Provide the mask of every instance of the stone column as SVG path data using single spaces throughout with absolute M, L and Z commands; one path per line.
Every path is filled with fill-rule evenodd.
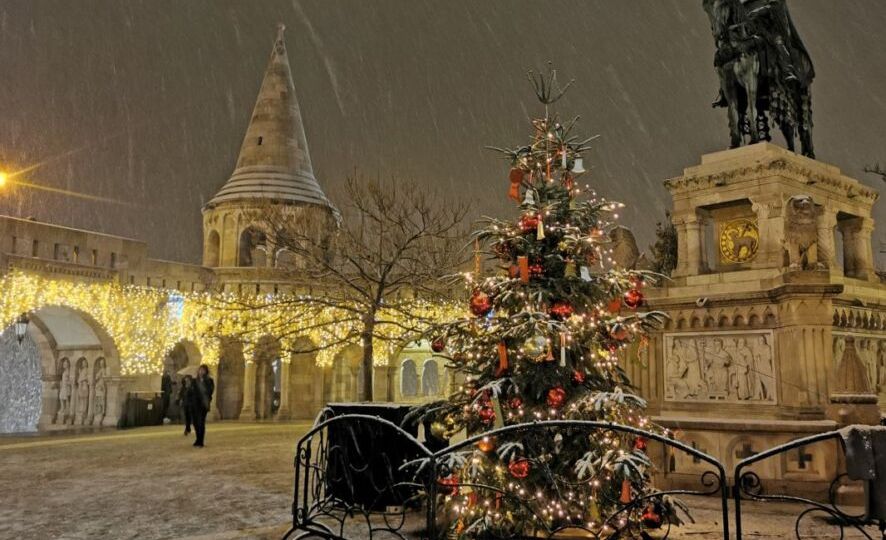
M 52 375 L 44 375 L 41 380 L 42 392 L 41 403 L 41 414 L 38 423 L 38 430 L 42 430 L 53 423 L 56 415 L 59 409 L 59 402 L 58 398 L 60 377 Z
M 102 425 L 109 426 L 116 426 L 123 412 L 128 390 L 135 379 L 132 377 L 106 377 L 107 390 L 106 397 L 106 414 Z
M 243 395 L 243 403 L 239 418 L 242 421 L 256 421 L 256 415 L 255 406 L 256 366 L 254 360 L 247 360 L 245 365 L 243 382 L 244 386 Z
M 874 277 L 874 262 L 872 240 L 872 233 L 874 229 L 874 220 L 870 218 L 866 217 L 862 219 L 855 237 L 855 247 L 859 263 L 858 274 L 857 278 L 868 280 Z
M 207 421 L 217 421 L 221 419 L 221 415 L 218 407 L 219 405 L 220 399 L 218 371 L 218 365 L 209 366 L 210 374 L 215 384 L 215 389 L 211 405 L 211 409 L 207 416 Z
M 695 215 L 685 221 L 686 241 L 686 275 L 696 275 L 701 272 L 702 254 L 701 229 L 701 223 Z
M 672 221 L 675 227 L 677 236 L 677 265 L 673 272 L 674 277 L 684 276 L 688 274 L 688 267 L 685 220 L 674 218 Z
M 276 420 L 281 421 L 285 421 L 291 419 L 290 396 L 290 391 L 291 379 L 290 375 L 291 371 L 291 364 L 288 362 L 280 362 L 280 379 L 281 383 L 280 404 L 276 416 Z
M 832 270 L 836 269 L 836 260 L 834 230 L 837 222 L 835 212 L 825 209 L 818 219 L 817 226 L 818 260 Z

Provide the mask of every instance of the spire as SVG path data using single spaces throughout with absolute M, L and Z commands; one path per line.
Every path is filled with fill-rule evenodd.
M 268 199 L 285 203 L 313 204 L 329 208 L 333 212 L 338 213 L 323 192 L 314 176 L 304 131 L 300 109 L 297 101 L 285 44 L 283 24 L 278 24 L 277 34 L 250 122 L 245 135 L 235 169 L 229 180 L 209 202 L 207 208 L 224 202 L 254 199 Z

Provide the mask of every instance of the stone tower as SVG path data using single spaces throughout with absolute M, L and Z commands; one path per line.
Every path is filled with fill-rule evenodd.
M 320 187 L 314 175 L 284 40 L 284 27 L 280 24 L 252 115 L 245 135 L 234 171 L 229 179 L 203 209 L 204 248 L 203 265 L 217 270 L 220 281 L 255 281 L 275 273 L 271 270 L 246 272 L 245 268 L 276 269 L 290 255 L 274 247 L 253 218 L 255 211 L 267 205 L 287 205 L 294 219 L 303 224 L 307 232 L 326 233 L 335 228 L 338 213 Z

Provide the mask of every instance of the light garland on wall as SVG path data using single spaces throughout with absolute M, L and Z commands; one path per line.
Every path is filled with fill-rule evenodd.
M 164 358 L 179 343 L 189 341 L 199 349 L 204 364 L 217 365 L 221 356 L 220 337 L 231 336 L 242 342 L 245 360 L 253 357 L 256 345 L 269 336 L 278 340 L 282 350 L 293 351 L 301 341 L 308 340 L 316 351 L 315 363 L 319 366 L 330 366 L 344 349 L 359 344 L 359 340 L 348 340 L 348 336 L 360 334 L 342 311 L 310 304 L 310 298 L 283 295 L 239 296 L 229 293 L 180 293 L 168 290 L 108 283 L 83 283 L 17 271 L 0 277 L 0 323 L 4 329 L 23 313 L 34 313 L 45 307 L 56 306 L 74 310 L 90 316 L 110 337 L 118 352 L 122 375 L 158 374 L 162 371 Z M 399 312 L 392 310 L 383 314 L 383 319 L 390 322 L 376 327 L 374 347 L 375 365 L 386 365 L 402 345 L 396 338 L 403 327 L 415 327 L 415 321 L 405 321 Z M 424 320 L 444 320 L 464 311 L 462 306 L 416 301 L 410 309 Z M 289 355 L 282 355 L 282 361 L 289 362 Z M 248 305 L 249 309 L 234 307 Z

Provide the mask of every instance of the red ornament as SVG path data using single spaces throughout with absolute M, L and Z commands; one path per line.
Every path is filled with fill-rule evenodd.
M 576 384 L 580 384 L 584 383 L 586 376 L 584 372 L 585 371 L 578 370 L 574 370 L 572 375 L 572 379 Z
M 549 311 L 550 315 L 554 318 L 560 320 L 565 320 L 572 316 L 574 309 L 571 303 L 566 300 L 559 300 L 554 302 Z
M 628 479 L 624 479 L 622 483 L 621 489 L 620 500 L 621 504 L 626 505 L 632 503 L 632 487 L 631 483 Z
M 639 435 L 634 442 L 634 449 L 640 451 L 645 452 L 647 447 L 647 442 L 645 438 Z
M 472 314 L 478 317 L 482 317 L 488 314 L 492 308 L 492 301 L 488 294 L 478 290 L 472 294 L 470 301 L 470 310 Z
M 445 348 L 446 344 L 444 338 L 437 338 L 432 341 L 431 346 L 432 351 L 436 353 L 442 352 Z
M 518 396 L 514 396 L 516 397 L 512 397 L 509 401 L 509 405 L 511 409 L 517 409 L 521 408 L 523 404 L 523 399 Z
M 508 468 L 511 475 L 516 478 L 521 479 L 525 478 L 529 475 L 530 469 L 530 462 L 524 458 L 520 458 L 516 460 L 509 463 Z
M 479 410 L 478 415 L 484 424 L 489 424 L 493 422 L 495 418 L 495 412 L 492 407 L 484 406 Z
M 539 214 L 531 213 L 529 214 L 525 214 L 521 217 L 520 222 L 520 226 L 521 230 L 524 234 L 533 232 L 537 231 L 539 220 Z
M 509 197 L 519 203 L 520 192 L 520 188 L 525 174 L 523 170 L 517 167 L 513 167 L 509 173 L 510 188 L 509 193 Z
M 662 518 L 660 509 L 656 503 L 649 503 L 645 508 L 641 518 L 643 524 L 646 528 L 653 529 L 659 529 L 662 525 Z
M 565 401 L 566 397 L 566 391 L 562 387 L 556 386 L 558 387 L 551 388 L 547 393 L 547 404 L 553 408 L 560 408 Z
M 453 474 L 453 475 L 439 479 L 438 483 L 443 489 L 441 490 L 443 495 L 456 496 L 459 492 L 459 479 L 457 475 Z
M 619 312 L 621 308 L 622 302 L 621 298 L 617 297 L 608 303 L 607 308 L 608 312 L 615 314 Z
M 635 309 L 641 305 L 643 301 L 644 296 L 640 290 L 636 289 L 631 289 L 624 294 L 624 304 L 633 309 Z
M 535 264 L 529 265 L 528 270 L 530 278 L 536 278 L 543 277 L 545 272 L 544 265 L 537 263 Z

